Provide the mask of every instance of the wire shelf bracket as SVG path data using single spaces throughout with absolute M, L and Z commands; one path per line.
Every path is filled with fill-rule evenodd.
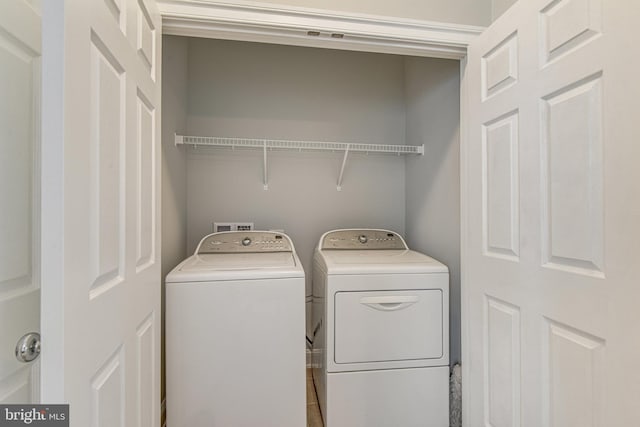
M 343 159 L 337 182 L 337 190 L 341 192 L 344 173 L 349 154 L 354 152 L 373 153 L 381 153 L 401 155 L 415 154 L 424 156 L 424 145 L 394 145 L 335 142 L 256 139 L 217 137 L 188 136 L 175 134 L 175 145 L 186 145 L 196 147 L 204 146 L 211 147 L 246 148 L 263 149 L 263 189 L 268 191 L 268 168 L 267 153 L 269 149 L 323 151 L 344 151 Z

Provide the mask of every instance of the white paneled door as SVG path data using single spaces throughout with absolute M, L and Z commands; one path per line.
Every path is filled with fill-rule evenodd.
M 28 362 L 19 362 L 14 353 L 18 340 L 26 333 L 39 332 L 40 323 L 39 220 L 39 164 L 37 160 L 40 147 L 40 82 L 41 24 L 38 10 L 25 0 L 5 0 L 0 6 L 0 212 L 0 403 L 36 403 L 39 398 L 39 360 Z
M 63 230 L 58 241 L 47 230 L 42 243 L 60 250 L 43 251 L 43 264 L 50 273 L 43 277 L 43 331 L 42 398 L 46 403 L 69 402 L 71 425 L 77 427 L 160 426 L 160 303 L 159 210 L 160 66 L 161 22 L 154 0 L 69 0 L 64 2 L 43 2 L 43 21 L 44 125 L 48 131 L 43 141 L 44 151 L 43 217 L 47 213 L 44 224 L 52 222 Z
M 521 0 L 471 44 L 463 78 L 466 142 L 462 166 L 467 168 L 462 191 L 466 192 L 464 252 L 464 422 L 467 427 L 605 427 L 640 425 L 640 341 L 637 330 L 640 320 L 640 175 L 637 164 L 640 157 L 640 65 L 637 30 L 640 19 L 640 3 L 621 0 Z

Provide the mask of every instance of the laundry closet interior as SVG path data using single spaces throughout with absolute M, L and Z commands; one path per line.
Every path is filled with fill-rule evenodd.
M 291 237 L 306 272 L 307 339 L 313 340 L 311 320 L 311 274 L 313 251 L 323 231 L 342 228 L 380 228 L 393 230 L 404 236 L 410 248 L 429 254 L 447 265 L 450 271 L 450 363 L 460 361 L 460 62 L 456 60 L 226 40 L 164 35 L 162 41 L 162 276 L 193 252 L 201 238 L 212 231 L 213 222 L 252 222 L 257 230 L 282 230 Z M 176 134 L 192 136 L 424 146 L 424 154 L 409 154 L 350 152 L 345 163 L 344 150 L 327 151 L 267 149 L 265 174 L 263 149 L 196 147 L 175 144 Z

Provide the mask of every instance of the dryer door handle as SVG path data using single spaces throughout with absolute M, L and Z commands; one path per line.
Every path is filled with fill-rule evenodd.
M 374 309 L 382 311 L 397 311 L 408 307 L 419 301 L 419 296 L 401 295 L 397 295 L 395 296 L 377 296 L 363 297 L 360 299 L 360 303 L 368 306 Z

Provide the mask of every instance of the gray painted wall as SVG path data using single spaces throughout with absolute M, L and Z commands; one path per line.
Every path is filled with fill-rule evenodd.
M 491 0 L 398 0 L 394 1 L 372 0 L 262 0 L 261 3 L 273 3 L 277 5 L 282 5 L 338 11 L 395 17 L 407 18 L 450 23 L 485 26 L 491 22 Z
M 496 20 L 499 17 L 518 0 L 491 0 L 491 14 L 492 22 Z
M 403 76 L 403 61 L 399 56 L 275 45 L 194 38 L 189 40 L 189 89 L 188 130 L 194 134 L 285 139 L 340 140 L 393 144 L 405 143 Z
M 188 39 L 174 36 L 163 36 L 162 103 L 162 226 L 162 277 L 165 277 L 172 268 L 185 258 L 187 251 L 187 218 L 186 205 L 187 173 L 186 153 L 184 148 L 179 148 L 174 145 L 174 134 L 184 132 L 186 128 L 187 118 L 188 80 L 187 70 L 188 62 Z
M 406 236 L 409 244 L 412 248 L 428 254 L 446 264 L 450 270 L 450 355 L 452 363 L 460 361 L 460 225 L 459 114 L 459 61 L 407 58 L 405 94 L 407 105 L 407 143 L 415 145 L 425 143 L 425 155 L 421 157 L 409 157 L 406 161 Z
M 163 36 L 162 87 L 162 191 L 161 200 L 161 243 L 162 247 L 161 266 L 163 282 L 167 273 L 186 256 L 187 238 L 186 185 L 187 181 L 186 168 L 186 155 L 183 149 L 177 149 L 174 145 L 174 133 L 184 131 L 186 127 L 187 95 L 187 39 L 173 36 Z M 162 357 L 162 396 L 164 396 L 164 351 Z M 164 286 L 162 286 L 162 311 L 164 314 Z M 164 322 L 162 322 L 162 345 L 164 349 Z

